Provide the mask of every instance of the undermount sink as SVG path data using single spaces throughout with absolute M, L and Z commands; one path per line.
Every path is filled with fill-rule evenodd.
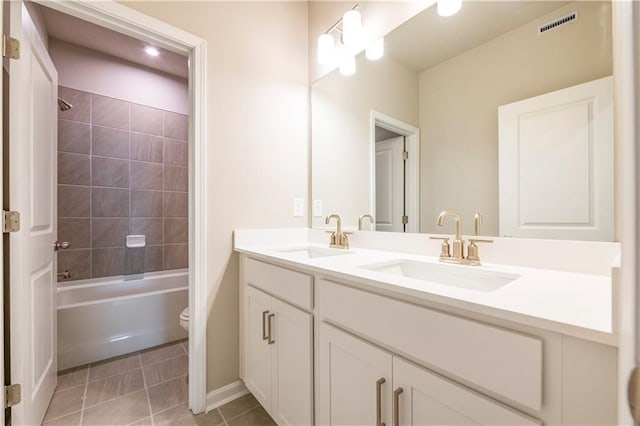
M 278 252 L 284 254 L 289 255 L 298 259 L 310 259 L 350 254 L 351 252 L 345 250 L 339 249 L 326 248 L 310 246 L 309 247 L 295 248 L 290 248 L 286 249 L 278 250 Z
M 469 266 L 451 265 L 439 263 L 424 262 L 408 260 L 397 260 L 399 261 L 388 262 L 362 266 L 362 268 L 387 274 L 391 274 L 419 280 L 478 291 L 489 292 L 494 291 L 510 283 L 520 277 L 520 275 L 495 271 L 490 271 Z

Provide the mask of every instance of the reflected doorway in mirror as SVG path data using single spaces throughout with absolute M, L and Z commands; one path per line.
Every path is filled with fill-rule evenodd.
M 372 110 L 370 116 L 371 178 L 370 176 L 371 205 L 370 210 L 376 219 L 375 231 L 400 232 L 419 232 L 419 129 L 387 115 Z

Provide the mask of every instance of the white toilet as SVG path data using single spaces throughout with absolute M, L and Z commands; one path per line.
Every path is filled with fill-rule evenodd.
M 187 331 L 189 331 L 189 307 L 186 307 L 181 313 L 179 317 L 180 326 L 186 330 Z

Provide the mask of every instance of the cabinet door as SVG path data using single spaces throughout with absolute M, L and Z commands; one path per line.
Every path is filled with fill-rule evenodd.
M 540 422 L 516 411 L 499 404 L 477 393 L 410 363 L 398 357 L 393 358 L 393 379 L 394 401 L 394 408 L 399 410 L 399 425 L 466 425 L 470 424 L 479 425 L 540 425 Z
M 245 363 L 245 376 L 244 380 L 247 387 L 265 408 L 269 409 L 271 405 L 272 361 L 272 345 L 269 345 L 267 325 L 268 316 L 273 313 L 271 307 L 271 297 L 264 293 L 248 285 L 246 289 L 245 310 L 246 314 L 244 359 Z
M 273 376 L 272 393 L 273 397 L 272 414 L 279 425 L 312 425 L 312 377 L 313 373 L 312 352 L 312 315 L 273 298 L 272 303 L 272 308 L 276 315 L 272 320 L 273 358 L 272 372 Z
M 318 423 L 322 425 L 376 425 L 378 408 L 381 410 L 381 421 L 390 424 L 391 414 L 392 356 L 387 352 L 323 322 L 320 326 L 319 363 L 317 377 L 319 381 L 318 416 Z M 377 397 L 378 387 L 380 392 L 379 402 Z M 383 378 L 385 383 L 377 384 Z

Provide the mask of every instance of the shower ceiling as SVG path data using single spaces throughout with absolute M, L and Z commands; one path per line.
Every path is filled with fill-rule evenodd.
M 37 5 L 41 13 L 43 22 L 49 37 L 61 40 L 66 42 L 97 51 L 182 78 L 188 79 L 187 57 L 155 46 L 160 52 L 159 56 L 153 57 L 144 53 L 144 48 L 149 44 L 128 36 L 56 11 L 47 7 Z

